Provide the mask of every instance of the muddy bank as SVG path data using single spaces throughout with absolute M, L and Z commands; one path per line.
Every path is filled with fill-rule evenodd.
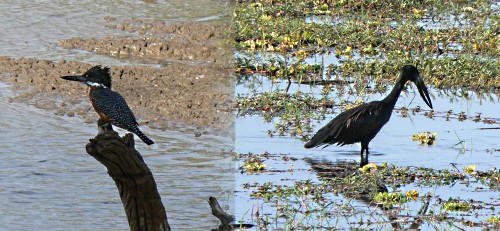
M 63 47 L 73 49 L 81 49 L 105 55 L 121 54 L 123 49 L 128 50 L 128 55 L 119 58 L 146 59 L 146 63 L 154 62 L 164 64 L 159 67 L 137 66 L 110 66 L 113 80 L 113 89 L 124 97 L 134 112 L 140 124 L 161 129 L 186 129 L 200 131 L 210 130 L 223 132 L 233 125 L 233 116 L 231 111 L 234 87 L 228 60 L 232 52 L 225 43 L 227 33 L 224 24 L 204 23 L 184 23 L 176 25 L 166 25 L 157 21 L 152 21 L 141 24 L 140 28 L 149 28 L 148 32 L 119 38 L 107 37 L 102 39 L 90 38 L 74 38 L 61 41 Z M 40 108 L 50 110 L 60 115 L 83 117 L 88 124 L 95 122 L 98 116 L 92 109 L 88 99 L 87 86 L 59 79 L 64 75 L 81 74 L 94 65 L 73 61 L 52 61 L 27 58 L 15 59 L 7 57 L 0 57 L 0 81 L 12 83 L 17 95 L 10 100 L 17 102 L 26 102 Z M 147 26 L 154 22 L 162 26 L 163 30 L 155 26 Z M 156 34 L 154 39 L 139 34 Z M 138 22 L 134 21 L 136 27 Z
M 61 46 L 68 49 L 78 49 L 85 50 L 99 54 L 124 59 L 142 59 L 149 63 L 153 62 L 163 64 L 168 64 L 174 62 L 181 62 L 190 61 L 197 64 L 207 64 L 227 67 L 228 66 L 232 51 L 225 44 L 229 41 L 226 29 L 228 25 L 221 23 L 201 23 L 191 22 L 175 24 L 167 24 L 161 20 L 148 20 L 136 19 L 134 20 L 125 20 L 124 22 L 115 24 L 107 24 L 106 27 L 112 29 L 125 31 L 139 36 L 138 37 L 118 36 L 108 36 L 103 39 L 89 38 L 77 38 L 65 39 L 60 41 Z M 112 17 L 107 17 L 107 21 L 114 21 Z

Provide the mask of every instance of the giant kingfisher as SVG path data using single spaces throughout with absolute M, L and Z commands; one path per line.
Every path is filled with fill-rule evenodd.
M 90 87 L 89 96 L 93 107 L 103 121 L 124 129 L 135 134 L 148 145 L 155 143 L 140 131 L 135 117 L 133 113 L 122 96 L 118 93 L 111 90 L 111 76 L 108 67 L 102 67 L 98 65 L 93 67 L 80 76 L 66 76 L 60 77 L 66 80 L 82 82 Z

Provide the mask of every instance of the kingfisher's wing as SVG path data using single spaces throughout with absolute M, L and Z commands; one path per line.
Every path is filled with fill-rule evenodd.
M 125 100 L 120 94 L 109 89 L 105 88 L 106 89 L 97 89 L 92 92 L 92 97 L 95 102 L 95 105 L 97 109 L 109 117 L 113 125 L 129 130 L 133 129 L 133 128 L 139 126 L 134 115 L 130 108 L 128 106 Z

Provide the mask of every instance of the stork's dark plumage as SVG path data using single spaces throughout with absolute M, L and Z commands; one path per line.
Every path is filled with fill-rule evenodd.
M 318 131 L 304 147 L 309 148 L 325 145 L 335 144 L 343 146 L 343 145 L 361 142 L 361 166 L 368 164 L 368 147 L 369 143 L 377 134 L 384 125 L 389 121 L 393 109 L 404 86 L 407 81 L 411 81 L 415 83 L 421 96 L 427 105 L 432 109 L 432 103 L 427 89 L 416 67 L 409 65 L 405 65 L 400 71 L 399 79 L 389 95 L 380 101 L 372 101 L 342 112 L 325 126 Z M 366 157 L 362 154 L 366 150 Z
M 76 81 L 85 83 L 90 87 L 89 94 L 90 99 L 95 110 L 104 121 L 129 131 L 135 134 L 148 145 L 155 143 L 139 130 L 135 117 L 122 96 L 118 93 L 111 90 L 111 76 L 107 67 L 102 68 L 101 66 L 94 66 L 81 76 L 66 76 L 60 77 L 66 80 Z

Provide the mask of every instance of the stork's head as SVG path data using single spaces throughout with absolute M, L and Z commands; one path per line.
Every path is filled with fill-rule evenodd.
M 432 109 L 432 103 L 427 89 L 422 78 L 421 78 L 420 74 L 418 70 L 415 66 L 411 65 L 407 65 L 400 69 L 400 78 L 406 81 L 410 81 L 414 82 L 422 98 L 428 106 Z
M 91 87 L 106 88 L 111 88 L 111 76 L 109 72 L 109 68 L 108 67 L 104 67 L 104 68 L 99 65 L 93 67 L 86 72 L 82 75 L 80 76 L 66 76 L 60 77 L 66 80 L 75 81 L 81 82 L 86 84 Z

